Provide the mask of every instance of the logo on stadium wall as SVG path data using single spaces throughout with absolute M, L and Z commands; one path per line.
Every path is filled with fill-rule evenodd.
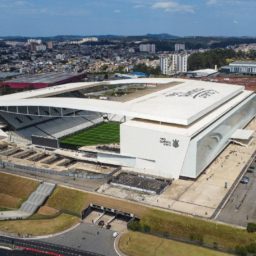
M 196 89 L 190 90 L 186 92 L 175 92 L 167 94 L 166 97 L 175 97 L 173 96 L 182 97 L 191 97 L 195 99 L 198 98 L 203 98 L 205 99 L 217 94 L 219 94 L 219 92 L 215 90 L 211 89 L 197 88 Z
M 179 140 L 175 139 L 171 141 L 166 139 L 167 138 L 160 138 L 160 143 L 164 145 L 165 146 L 167 146 L 177 148 L 179 147 Z

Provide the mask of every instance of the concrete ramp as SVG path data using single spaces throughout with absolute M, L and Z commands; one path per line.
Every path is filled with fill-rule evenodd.
M 0 212 L 0 220 L 26 219 L 27 218 L 35 213 L 51 194 L 55 188 L 56 185 L 51 183 L 43 182 L 37 188 L 21 206 L 19 210 L 15 211 L 4 211 Z

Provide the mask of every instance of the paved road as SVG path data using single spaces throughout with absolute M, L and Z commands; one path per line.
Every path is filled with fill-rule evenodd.
M 247 222 L 256 222 L 256 199 L 255 201 L 256 195 L 256 171 L 253 173 L 247 173 L 244 175 L 250 178 L 249 184 L 239 184 L 231 196 L 228 202 L 218 216 L 217 220 L 224 222 L 241 226 L 247 226 Z M 256 159 L 254 159 L 255 164 Z
M 3 256 L 42 256 L 40 255 L 45 256 L 45 254 L 38 254 L 40 253 L 36 254 L 31 252 L 25 251 L 17 251 L 11 250 L 13 251 L 8 250 L 0 249 L 0 255 Z
M 31 255 L 41 255 L 40 251 L 43 252 L 49 252 L 46 254 L 50 255 L 67 256 L 101 256 L 100 254 L 92 253 L 85 250 L 70 248 L 66 245 L 62 245 L 47 243 L 45 240 L 44 242 L 36 240 L 28 240 L 12 238 L 1 236 L 0 237 L 0 243 L 5 244 L 12 244 L 16 246 L 17 247 L 21 247 L 22 249 L 26 248 L 29 250 L 36 250 L 40 253 L 35 253 Z M 28 253 L 24 255 L 29 255 L 29 251 L 26 251 Z M 25 254 L 16 254 L 19 255 L 23 255 Z
M 114 240 L 113 235 L 114 231 L 104 229 L 92 224 L 83 223 L 76 228 L 66 233 L 56 236 L 41 240 L 41 241 L 45 242 L 52 243 L 59 245 L 65 245 L 72 248 L 82 250 L 90 251 L 107 256 L 117 256 L 117 255 L 114 249 Z

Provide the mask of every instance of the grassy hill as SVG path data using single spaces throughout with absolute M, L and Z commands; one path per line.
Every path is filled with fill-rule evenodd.
M 29 179 L 20 177 L 13 175 L 2 173 L 0 175 L 0 207 L 3 208 L 19 208 L 22 202 L 26 200 L 31 193 L 36 189 L 39 184 L 39 182 Z

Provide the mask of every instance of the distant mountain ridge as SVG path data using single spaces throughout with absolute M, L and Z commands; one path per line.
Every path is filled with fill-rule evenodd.
M 105 35 L 89 35 L 91 36 L 85 35 L 64 35 L 48 36 L 44 36 L 42 37 L 38 36 L 32 37 L 34 36 L 0 36 L 1 39 L 8 40 L 26 40 L 30 38 L 40 39 L 49 40 L 77 40 L 86 37 L 96 37 L 102 39 L 127 39 L 131 38 L 146 39 L 176 39 L 180 37 L 173 35 L 172 35 L 165 33 L 161 33 L 163 34 L 156 34 L 136 35 L 129 35 L 125 36 L 121 35 L 113 35 L 109 34 Z

